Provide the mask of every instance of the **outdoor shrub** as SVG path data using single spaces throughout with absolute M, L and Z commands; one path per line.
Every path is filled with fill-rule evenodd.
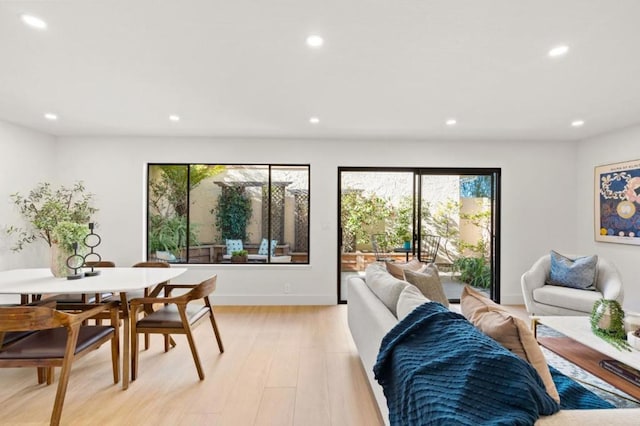
M 483 257 L 463 257 L 455 260 L 453 264 L 454 271 L 460 272 L 460 280 L 474 287 L 481 288 L 489 288 L 491 284 L 491 271 L 490 266 Z

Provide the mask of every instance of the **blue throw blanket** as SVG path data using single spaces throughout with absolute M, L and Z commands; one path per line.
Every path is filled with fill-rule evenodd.
M 390 424 L 399 426 L 420 425 L 531 425 L 542 415 L 551 415 L 559 410 L 558 404 L 546 393 L 543 382 L 533 367 L 478 330 L 461 315 L 451 312 L 438 303 L 425 303 L 414 310 L 394 327 L 383 339 L 374 370 L 376 378 L 383 388 L 389 410 Z
M 554 367 L 549 366 L 550 373 L 560 397 L 560 409 L 608 409 L 615 408 L 615 406 L 563 374 Z

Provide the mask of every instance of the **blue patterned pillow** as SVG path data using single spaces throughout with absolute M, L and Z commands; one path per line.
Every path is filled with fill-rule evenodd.
M 243 245 L 242 240 L 236 239 L 238 240 L 234 240 L 228 239 L 226 241 L 227 255 L 232 255 L 232 252 L 236 251 L 243 250 Z
M 258 252 L 259 255 L 267 255 L 268 247 L 268 240 L 265 238 L 263 238 L 260 245 Z M 277 244 L 277 240 L 271 240 L 271 256 L 274 256 L 275 250 Z
M 546 284 L 548 284 L 586 290 L 596 290 L 595 284 L 597 273 L 597 255 L 581 257 L 574 259 L 569 258 L 551 250 L 551 268 L 549 277 Z

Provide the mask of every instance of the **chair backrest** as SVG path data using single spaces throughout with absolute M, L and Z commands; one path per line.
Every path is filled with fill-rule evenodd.
M 422 239 L 422 243 L 420 253 L 420 260 L 424 262 L 431 263 L 436 261 L 437 255 L 439 248 L 441 237 L 436 235 L 425 235 Z
M 202 299 L 210 294 L 215 290 L 217 277 L 215 274 L 214 276 L 204 281 L 203 281 L 187 293 L 182 296 L 187 301 Z
M 380 243 L 384 241 L 385 234 L 374 234 L 372 235 L 371 236 L 371 242 L 374 253 L 376 260 L 381 260 L 382 256 L 382 252 L 380 247 Z
M 67 324 L 69 315 L 55 310 L 48 307 L 36 306 L 20 306 L 18 307 L 4 307 L 0 308 L 0 332 L 9 331 L 29 331 L 42 330 L 60 327 Z
M 132 267 L 138 267 L 155 268 L 153 267 L 162 268 L 169 268 L 170 264 L 166 262 L 162 261 L 142 261 L 144 262 L 139 262 L 133 265 Z
M 100 260 L 102 261 L 91 261 L 85 262 L 85 266 L 88 267 L 114 267 L 116 266 L 115 262 L 111 261 L 104 261 Z

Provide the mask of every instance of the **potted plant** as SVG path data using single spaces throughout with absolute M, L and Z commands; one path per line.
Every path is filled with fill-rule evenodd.
M 231 255 L 231 262 L 234 263 L 246 263 L 247 261 L 248 250 L 238 250 L 237 251 L 233 251 Z
M 44 240 L 48 246 L 54 248 L 60 238 L 64 242 L 72 242 L 73 236 L 80 233 L 82 227 L 83 237 L 87 235 L 90 218 L 98 209 L 93 206 L 93 194 L 87 192 L 82 182 L 77 182 L 71 187 L 61 186 L 54 190 L 49 183 L 40 183 L 25 196 L 16 193 L 9 196 L 28 225 L 24 227 L 12 226 L 7 227 L 7 233 L 15 237 L 14 245 L 11 249 L 15 252 L 19 252 L 28 244 L 40 239 Z M 80 225 L 79 227 L 71 226 L 70 224 Z M 62 250 L 69 250 L 65 249 L 63 244 Z M 60 268 L 51 267 L 57 270 Z
M 618 302 L 614 300 L 600 299 L 594 303 L 590 320 L 592 332 L 615 347 L 620 350 L 630 350 L 630 347 L 626 340 L 626 334 L 624 328 L 624 312 Z
M 411 236 L 410 232 L 406 229 L 404 229 L 399 231 L 398 235 L 399 239 L 403 242 L 403 248 L 408 249 L 412 248 L 411 247 Z

